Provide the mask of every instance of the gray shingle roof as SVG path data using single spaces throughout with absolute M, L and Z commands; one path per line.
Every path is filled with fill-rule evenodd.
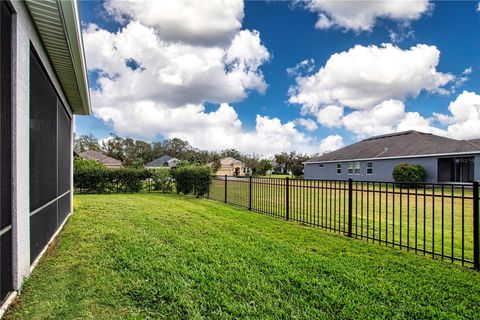
M 469 140 L 468 141 L 480 147 L 480 137 L 479 139 L 475 139 Z
M 158 167 L 167 166 L 169 161 L 176 158 L 166 155 L 163 156 L 150 162 L 145 165 L 147 167 Z
M 353 144 L 305 162 L 340 161 L 361 159 L 390 158 L 400 158 L 410 156 L 419 156 L 458 153 L 480 153 L 480 145 L 464 140 L 457 140 L 426 133 L 411 130 L 409 131 L 401 132 L 372 137 Z
M 91 160 L 95 160 L 106 165 L 107 166 L 122 166 L 122 162 L 116 159 L 107 156 L 100 152 L 99 152 L 92 150 L 88 150 L 83 152 L 79 153 L 79 156 L 85 159 Z

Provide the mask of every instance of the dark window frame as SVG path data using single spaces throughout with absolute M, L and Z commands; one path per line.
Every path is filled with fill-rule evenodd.
M 369 175 L 373 175 L 373 161 L 367 161 L 366 164 L 366 174 Z

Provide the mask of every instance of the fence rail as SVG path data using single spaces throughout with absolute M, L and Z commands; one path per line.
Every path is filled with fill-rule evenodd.
M 288 220 L 323 228 L 352 237 L 385 244 L 426 255 L 473 267 L 478 270 L 480 266 L 480 254 L 479 183 L 451 184 L 426 183 L 407 186 L 388 182 L 379 182 L 324 180 L 311 180 L 245 177 L 213 177 L 209 198 Z

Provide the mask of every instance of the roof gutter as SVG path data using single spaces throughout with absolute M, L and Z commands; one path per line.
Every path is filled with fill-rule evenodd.
M 81 31 L 77 1 L 55 0 L 46 1 L 38 0 L 26 0 L 27 6 L 55 71 L 69 103 L 74 113 L 84 115 L 92 114 L 91 107 L 83 42 Z
M 390 157 L 370 158 L 347 159 L 341 160 L 316 161 L 308 161 L 302 163 L 305 165 L 311 164 L 332 163 L 348 162 L 355 161 L 364 161 L 385 160 L 400 159 L 415 158 L 438 157 L 452 156 L 467 155 L 473 155 L 480 154 L 480 149 L 479 151 L 463 152 L 450 153 L 436 154 L 415 155 L 401 156 Z

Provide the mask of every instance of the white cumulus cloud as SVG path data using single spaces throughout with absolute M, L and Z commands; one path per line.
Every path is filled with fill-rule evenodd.
M 306 6 L 309 10 L 318 14 L 318 19 L 315 26 L 320 29 L 328 29 L 334 27 L 338 27 L 344 30 L 352 30 L 357 32 L 366 31 L 371 31 L 377 22 L 377 20 L 382 18 L 391 20 L 406 24 L 410 21 L 417 20 L 424 14 L 428 12 L 433 6 L 426 0 L 421 0 L 405 1 L 401 0 L 379 1 L 349 1 L 313 0 L 307 1 Z
M 290 67 L 286 69 L 288 75 L 292 76 L 296 76 L 302 74 L 307 74 L 312 72 L 315 68 L 315 60 L 312 58 L 308 59 L 306 59 L 300 62 L 296 65 L 294 67 Z
M 317 129 L 318 127 L 316 123 L 312 119 L 300 118 L 296 120 L 296 122 L 297 124 L 303 127 L 308 131 L 313 131 Z
M 320 142 L 319 151 L 321 153 L 325 153 L 333 151 L 338 149 L 344 146 L 343 138 L 339 135 L 330 135 L 325 138 Z
M 211 1 L 205 2 L 184 0 L 180 1 L 139 2 L 135 1 L 106 2 L 107 12 L 123 22 L 123 27 L 112 33 L 93 24 L 85 26 L 83 31 L 88 69 L 99 76 L 91 92 L 92 104 L 95 116 L 110 124 L 117 134 L 147 139 L 160 135 L 169 138 L 176 137 L 187 140 L 195 146 L 207 149 L 235 148 L 242 151 L 268 155 L 278 152 L 295 149 L 302 152 L 312 151 L 313 139 L 298 130 L 297 125 L 312 129 L 315 123 L 293 121 L 282 123 L 280 119 L 257 115 L 254 129 L 246 130 L 231 103 L 242 101 L 252 91 L 265 92 L 267 85 L 260 67 L 270 60 L 270 53 L 262 43 L 260 33 L 254 30 L 240 30 L 243 17 L 243 1 Z M 204 106 L 206 102 L 219 105 L 213 111 L 207 112 Z
M 323 67 L 313 75 L 305 77 L 297 77 L 295 86 L 291 87 L 289 91 L 289 102 L 303 105 L 304 111 L 315 113 L 322 107 L 331 104 L 346 106 L 356 109 L 367 109 L 388 99 L 404 100 L 410 97 L 416 97 L 423 90 L 430 92 L 446 93 L 444 86 L 454 79 L 453 75 L 437 71 L 440 55 L 440 51 L 434 46 L 419 44 L 405 50 L 391 44 L 384 44 L 379 47 L 357 45 L 345 52 L 337 53 L 331 56 Z
M 242 0 L 220 0 L 198 1 L 187 0 L 179 1 L 146 1 L 130 0 L 114 1 L 108 0 L 105 5 L 108 13 L 117 18 L 117 20 L 124 22 L 130 20 L 141 21 L 144 26 L 153 27 L 160 37 L 168 41 L 183 42 L 192 44 L 211 45 L 228 42 L 241 28 L 244 15 L 244 4 Z
M 450 115 L 442 114 L 434 114 L 441 123 L 448 125 L 447 130 L 449 136 L 453 138 L 462 139 L 469 139 L 480 138 L 480 95 L 473 92 L 463 91 L 456 99 L 449 104 L 448 109 L 451 113 Z
M 342 125 L 348 130 L 356 134 L 358 138 L 366 138 L 372 136 L 393 132 L 397 132 L 409 130 L 415 130 L 423 132 L 428 132 L 441 135 L 446 135 L 445 131 L 436 128 L 432 125 L 433 119 L 429 118 L 425 118 L 417 112 L 406 112 L 404 102 L 397 100 L 387 100 L 367 110 L 360 110 L 352 112 L 342 118 Z

